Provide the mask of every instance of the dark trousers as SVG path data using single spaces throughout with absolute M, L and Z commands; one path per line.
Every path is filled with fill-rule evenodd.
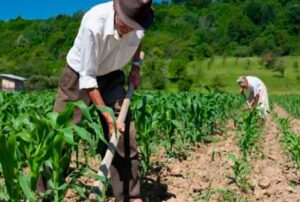
M 116 152 L 110 169 L 113 192 L 117 202 L 128 201 L 132 198 L 136 198 L 140 197 L 139 164 L 136 137 L 136 133 L 134 123 L 131 122 L 130 111 L 126 117 L 125 126 L 125 132 L 120 138 L 117 147 L 117 152 Z M 118 70 L 103 76 L 97 77 L 98 88 L 106 105 L 112 108 L 117 118 L 121 108 L 121 104 L 126 94 L 124 87 L 125 81 L 124 73 L 122 71 Z M 87 105 L 91 104 L 88 96 L 85 91 L 79 90 L 79 75 L 67 65 L 64 71 L 59 83 L 54 109 L 54 111 L 63 111 L 67 102 L 74 101 L 83 100 Z M 79 109 L 75 109 L 73 116 L 74 123 L 79 123 L 82 117 Z M 101 114 L 100 116 L 105 136 L 108 140 L 108 127 L 105 120 Z M 103 152 L 103 147 L 101 149 Z

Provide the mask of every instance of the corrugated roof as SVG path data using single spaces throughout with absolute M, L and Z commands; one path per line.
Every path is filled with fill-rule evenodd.
M 0 77 L 5 78 L 7 78 L 17 80 L 23 81 L 27 79 L 19 76 L 18 76 L 10 74 L 0 74 Z

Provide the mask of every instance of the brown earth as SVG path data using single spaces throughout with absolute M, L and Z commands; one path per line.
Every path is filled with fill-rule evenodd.
M 160 202 L 164 201 L 171 202 L 215 201 L 224 201 L 227 197 L 227 201 L 251 201 L 274 202 L 300 202 L 300 171 L 284 152 L 280 143 L 281 133 L 279 127 L 273 118 L 274 113 L 283 118 L 289 118 L 291 126 L 296 133 L 300 134 L 300 121 L 291 117 L 280 106 L 274 106 L 273 113 L 266 119 L 263 131 L 263 137 L 260 144 L 261 151 L 256 151 L 250 160 L 250 172 L 247 176 L 249 181 L 253 188 L 247 191 L 243 190 L 236 185 L 232 179 L 234 175 L 232 167 L 233 163 L 228 156 L 231 152 L 239 158 L 240 154 L 238 142 L 237 128 L 234 126 L 233 121 L 229 121 L 222 135 L 214 135 L 215 141 L 211 143 L 200 144 L 192 151 L 190 151 L 186 159 L 182 160 L 174 158 L 167 159 L 163 149 L 159 150 L 152 160 L 156 166 L 142 181 L 142 193 L 144 202 Z M 79 201 L 74 191 L 70 189 L 64 201 Z M 100 162 L 89 159 L 89 164 L 96 169 Z M 83 178 L 80 180 L 86 184 L 92 185 L 92 181 Z M 113 202 L 114 200 L 111 195 L 106 201 Z
M 166 158 L 163 150 L 161 150 L 151 159 L 155 164 L 160 165 L 155 167 L 152 172 L 145 177 L 142 181 L 142 194 L 145 202 L 163 202 L 161 201 L 176 202 L 209 201 L 221 201 L 227 197 L 228 201 L 238 201 L 289 202 L 300 202 L 300 169 L 297 169 L 294 163 L 289 160 L 288 156 L 284 153 L 280 143 L 281 134 L 280 129 L 274 119 L 272 114 L 266 119 L 263 131 L 263 139 L 261 145 L 261 155 L 254 155 L 250 161 L 251 170 L 248 175 L 248 179 L 253 189 L 246 191 L 242 190 L 231 180 L 234 176 L 232 167 L 233 163 L 227 156 L 232 153 L 239 157 L 240 153 L 238 145 L 238 136 L 236 130 L 232 121 L 229 122 L 223 134 L 213 136 L 219 141 L 203 144 L 199 144 L 194 150 L 189 153 L 188 157 L 184 160 Z M 288 118 L 289 116 L 282 108 L 275 106 L 273 111 L 281 117 Z M 293 129 L 300 134 L 299 129 L 300 125 L 299 120 L 290 118 Z M 78 201 L 72 196 L 64 201 Z M 113 198 L 109 197 L 108 202 L 114 202 Z
M 296 168 L 295 164 L 289 160 L 287 155 L 285 155 L 280 143 L 280 128 L 270 115 L 265 122 L 264 132 L 264 139 L 262 145 L 262 157 L 253 158 L 250 162 L 251 166 L 251 172 L 249 176 L 250 183 L 254 186 L 253 190 L 246 193 L 242 191 L 234 184 L 230 184 L 230 180 L 227 176 L 233 176 L 231 165 L 233 165 L 228 158 L 228 153 L 233 153 L 239 156 L 239 150 L 237 146 L 237 141 L 236 130 L 231 123 L 219 142 L 199 145 L 191 155 L 184 161 L 180 161 L 175 159 L 169 160 L 160 160 L 166 162 L 167 166 L 155 175 L 148 176 L 154 185 L 148 189 L 144 189 L 145 201 L 157 202 L 162 201 L 178 202 L 187 201 L 204 201 L 204 196 L 209 196 L 207 191 L 210 190 L 212 195 L 209 201 L 221 201 L 225 196 L 223 191 L 230 190 L 243 200 L 254 201 L 262 201 L 295 202 L 300 201 L 300 170 Z M 300 134 L 300 120 L 290 118 L 291 126 L 296 133 Z M 280 116 L 286 118 L 290 116 L 281 108 L 276 105 L 274 111 Z M 160 185 L 163 189 L 157 189 Z M 219 193 L 214 195 L 212 193 Z
M 231 190 L 236 193 L 244 195 L 239 190 L 234 183 L 230 183 L 231 179 L 227 176 L 234 176 L 231 167 L 231 162 L 228 157 L 229 153 L 239 154 L 239 149 L 236 145 L 236 140 L 237 141 L 233 126 L 233 123 L 230 123 L 226 133 L 222 136 L 216 137 L 221 141 L 207 144 L 201 144 L 190 154 L 186 160 L 182 161 L 175 159 L 168 160 L 163 157 L 159 158 L 167 165 L 160 172 L 147 176 L 153 183 L 147 186 L 144 186 L 142 190 L 145 197 L 144 201 L 154 202 L 167 201 L 173 202 L 196 201 L 200 201 L 203 196 L 209 196 L 209 191 L 224 190 Z M 210 200 L 217 201 L 221 194 L 213 194 Z M 165 188 L 157 191 L 158 187 L 162 187 Z
M 183 160 L 173 158 L 167 159 L 162 148 L 152 159 L 156 167 L 142 181 L 142 193 L 144 202 L 160 202 L 164 201 L 171 202 L 215 201 L 222 201 L 226 198 L 230 201 L 248 201 L 279 202 L 300 202 L 300 168 L 297 169 L 294 163 L 289 160 L 288 156 L 284 153 L 280 143 L 280 129 L 271 114 L 266 120 L 263 132 L 263 139 L 261 145 L 261 155 L 254 155 L 250 161 L 251 170 L 247 178 L 254 188 L 245 192 L 232 181 L 234 175 L 232 167 L 233 163 L 227 156 L 232 153 L 239 157 L 240 153 L 238 145 L 238 139 L 237 130 L 234 126 L 233 121 L 229 121 L 222 135 L 214 135 L 215 141 L 211 143 L 199 144 L 193 151 L 189 151 L 188 157 Z M 70 190 L 66 196 L 64 201 L 80 201 L 73 190 Z M 275 106 L 273 111 L 281 117 L 288 118 L 288 115 L 281 107 Z M 300 127 L 299 120 L 290 118 L 292 127 L 300 135 Z M 99 163 L 89 159 L 89 164 L 96 168 Z M 87 184 L 91 185 L 92 181 L 84 178 L 80 180 Z M 113 198 L 110 196 L 107 201 L 114 202 Z
M 266 201 L 291 202 L 300 201 L 300 186 L 291 186 L 292 181 L 297 182 L 300 178 L 300 173 L 295 167 L 292 163 L 288 163 L 287 160 L 288 160 L 283 153 L 280 142 L 280 130 L 270 115 L 266 120 L 266 124 L 264 130 L 265 139 L 263 145 L 263 152 L 264 156 L 262 159 L 258 159 L 251 162 L 252 166 L 251 181 L 255 187 L 254 194 L 254 200 L 259 201 Z
M 251 171 L 248 176 L 249 182 L 253 185 L 253 189 L 247 192 L 242 190 L 231 180 L 234 176 L 232 168 L 232 162 L 227 156 L 232 153 L 240 157 L 240 152 L 238 146 L 238 136 L 236 130 L 232 121 L 229 122 L 222 135 L 213 135 L 218 141 L 210 143 L 200 144 L 192 151 L 190 151 L 188 157 L 183 160 L 165 158 L 163 150 L 160 150 L 152 159 L 155 164 L 160 165 L 155 167 L 153 171 L 142 180 L 142 194 L 145 202 L 160 202 L 164 201 L 171 202 L 214 201 L 222 201 L 225 197 L 233 199 L 227 201 L 248 201 L 279 202 L 300 202 L 300 171 L 284 152 L 280 143 L 281 133 L 278 125 L 273 118 L 273 114 L 266 119 L 264 130 L 264 138 L 261 144 L 262 151 L 262 156 L 252 157 L 250 161 Z M 275 104 L 273 112 L 284 118 L 289 118 L 291 127 L 296 133 L 300 135 L 300 120 L 293 118 L 280 107 Z M 81 201 L 71 189 L 67 194 L 64 201 Z M 88 159 L 89 164 L 96 169 L 100 162 L 92 159 Z M 91 185 L 93 181 L 83 178 L 80 180 L 86 184 Z M 109 197 L 108 201 L 114 201 L 112 197 Z

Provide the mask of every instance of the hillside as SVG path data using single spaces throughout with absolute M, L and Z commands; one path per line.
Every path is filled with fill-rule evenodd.
M 245 58 L 230 57 L 226 58 L 222 57 L 209 58 L 198 62 L 192 62 L 188 64 L 187 69 L 188 75 L 192 76 L 194 75 L 194 81 L 192 89 L 195 89 L 202 84 L 206 85 L 213 89 L 227 92 L 236 93 L 240 92 L 236 82 L 237 78 L 241 75 L 254 75 L 258 76 L 263 80 L 267 87 L 270 94 L 300 93 L 299 89 L 300 87 L 300 76 L 299 71 L 296 64 L 300 64 L 300 57 L 296 56 L 286 56 L 278 59 L 284 66 L 284 76 L 282 76 L 280 72 L 265 68 L 261 63 L 262 59 L 259 57 L 243 57 Z M 196 78 L 195 76 L 196 71 Z
M 146 53 L 146 59 L 143 69 L 144 78 L 143 89 L 188 90 L 202 84 L 209 84 L 214 76 L 218 75 L 218 70 L 211 74 L 206 72 L 206 65 L 199 65 L 219 57 L 223 58 L 232 57 L 236 60 L 256 60 L 270 54 L 275 57 L 296 56 L 300 54 L 300 1 L 284 0 L 254 0 L 236 1 L 232 0 L 214 1 L 203 0 L 199 1 L 191 0 L 175 0 L 171 3 L 163 3 L 154 5 L 155 13 L 155 23 L 147 32 L 143 44 L 143 48 Z M 80 23 L 83 13 L 79 11 L 71 16 L 62 15 L 46 20 L 25 20 L 20 17 L 9 21 L 0 21 L 0 72 L 16 74 L 28 78 L 28 87 L 33 89 L 48 88 L 56 88 L 58 77 L 65 63 L 65 57 L 72 44 Z M 288 72 L 294 65 L 294 61 L 286 67 L 287 77 L 281 78 L 274 77 L 271 68 L 270 73 L 256 75 L 272 81 L 271 83 L 294 83 L 297 75 L 290 77 Z M 204 72 L 202 79 L 191 77 L 190 74 L 195 75 L 189 66 L 197 64 L 196 72 Z M 243 66 L 236 65 L 236 72 L 226 83 L 235 76 L 246 73 Z M 212 71 L 219 66 L 214 67 L 214 61 L 211 65 Z M 233 91 L 233 87 L 229 87 L 224 90 Z M 288 87 L 277 92 L 285 92 Z

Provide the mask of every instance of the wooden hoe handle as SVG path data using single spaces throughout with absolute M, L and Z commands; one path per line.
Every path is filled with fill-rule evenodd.
M 98 175 L 107 178 L 108 172 L 112 162 L 120 136 L 121 135 L 117 130 L 117 133 L 115 133 L 111 136 L 107 151 L 106 152 L 104 158 L 103 158 L 98 171 Z M 124 100 L 121 108 L 120 113 L 117 119 L 117 123 L 124 123 L 127 115 L 134 88 L 132 83 L 130 83 L 128 87 L 128 90 L 126 96 Z M 95 181 L 93 185 L 92 192 L 89 196 L 89 200 L 92 201 L 97 201 L 97 197 L 96 194 L 102 196 L 104 186 L 102 181 L 98 180 L 96 181 Z

